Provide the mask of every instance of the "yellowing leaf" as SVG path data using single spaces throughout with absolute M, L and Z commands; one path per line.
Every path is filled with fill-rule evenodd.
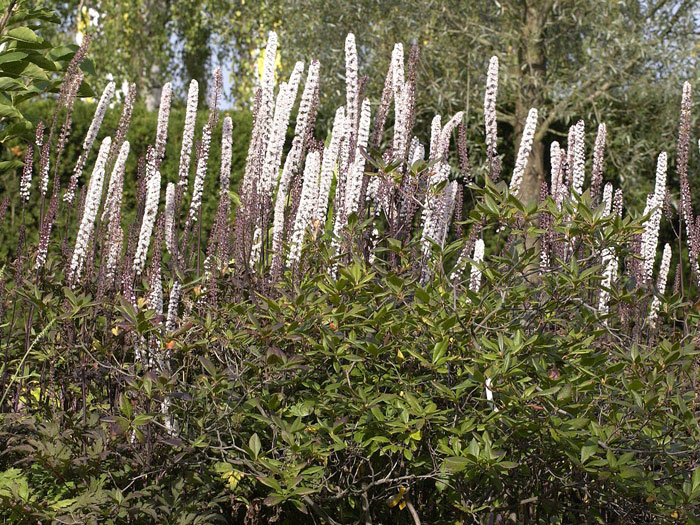
M 393 497 L 387 502 L 387 506 L 391 508 L 395 507 L 398 504 L 403 501 L 403 496 L 406 490 L 404 487 L 400 487 L 399 490 L 398 494 Z

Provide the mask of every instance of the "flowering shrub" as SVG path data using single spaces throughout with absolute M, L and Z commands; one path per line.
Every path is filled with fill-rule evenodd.
M 208 116 L 195 143 L 196 83 L 190 84 L 176 180 L 163 176 L 172 92 L 164 88 L 154 141 L 139 160 L 136 175 L 125 167 L 133 145 L 126 139 L 134 97 L 128 98 L 113 136 L 103 138 L 86 186 L 80 177 L 104 118 L 101 100 L 66 189 L 57 174 L 70 125 L 53 141 L 54 124 L 38 131 L 34 149 L 42 154 L 22 172 L 22 203 L 40 208 L 37 245 L 26 242 L 24 225 L 14 254 L 3 268 L 1 397 L 0 516 L 13 521 L 123 522 L 152 520 L 167 523 L 297 521 L 344 522 L 604 522 L 699 521 L 700 482 L 696 336 L 699 316 L 691 301 L 697 287 L 700 232 L 688 188 L 690 85 L 684 86 L 675 169 L 682 190 L 678 218 L 669 204 L 667 154 L 659 154 L 655 189 L 641 217 L 625 211 L 622 191 L 602 182 L 607 128 L 598 126 L 587 189 L 584 121 L 572 125 L 566 145 L 552 143 L 551 184 L 543 183 L 539 202 L 523 203 L 518 197 L 539 115 L 534 107 L 528 115 L 509 182 L 505 183 L 496 123 L 498 59 L 490 60 L 485 101 L 486 177 L 473 178 L 468 152 L 463 114 L 432 120 L 430 143 L 423 145 L 413 134 L 418 51 L 395 46 L 385 88 L 374 111 L 360 79 L 353 35 L 346 40 L 347 104 L 337 110 L 326 144 L 314 136 L 320 85 L 318 61 L 308 68 L 290 147 L 284 147 L 304 68 L 301 62 L 275 92 L 276 35 L 270 33 L 244 172 L 235 194 L 230 192 L 231 152 L 239 136 L 230 118 L 218 123 L 222 74 L 214 71 Z M 218 192 L 205 192 L 213 132 L 222 126 Z M 677 220 L 677 249 L 666 243 L 656 272 L 660 224 Z M 201 207 L 214 194 L 219 205 L 212 224 L 203 225 Z M 136 202 L 126 201 L 125 183 L 135 183 Z M 135 219 L 123 225 L 122 211 L 133 208 Z M 463 216 L 466 192 L 476 205 Z M 74 86 L 77 62 L 63 82 Z M 456 131 L 456 158 L 451 160 L 450 145 Z M 673 288 L 666 286 L 674 257 Z

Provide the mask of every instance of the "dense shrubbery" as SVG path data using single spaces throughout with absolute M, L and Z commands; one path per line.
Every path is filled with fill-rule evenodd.
M 435 118 L 428 153 L 412 135 L 418 50 L 411 50 L 404 75 L 403 48 L 396 46 L 386 87 L 370 128 L 368 103 L 360 88 L 353 35 L 346 41 L 347 106 L 339 109 L 326 145 L 314 138 L 318 85 L 317 62 L 310 63 L 290 148 L 284 147 L 302 67 L 274 93 L 274 60 L 266 62 L 255 107 L 251 138 L 237 195 L 229 192 L 230 156 L 235 159 L 242 126 L 218 123 L 216 72 L 208 115 L 200 118 L 203 138 L 188 170 L 174 169 L 181 142 L 166 86 L 156 126 L 147 129 L 135 111 L 129 133 L 115 115 L 92 120 L 114 137 L 103 139 L 88 183 L 77 200 L 67 197 L 78 152 L 38 158 L 34 190 L 25 175 L 20 190 L 40 218 L 40 242 L 26 238 L 24 222 L 2 272 L 0 516 L 10 521 L 211 523 L 215 522 L 442 523 L 699 522 L 700 472 L 697 383 L 697 267 L 700 238 L 687 191 L 690 86 L 685 86 L 676 165 L 683 192 L 677 216 L 667 202 L 665 154 L 660 155 L 656 188 L 642 217 L 623 210 L 622 194 L 601 186 L 606 130 L 599 131 L 590 170 L 586 167 L 583 122 L 572 125 L 566 151 L 553 146 L 552 189 L 545 184 L 538 203 L 522 203 L 518 196 L 538 113 L 530 112 L 509 185 L 503 182 L 495 117 L 498 60 L 492 59 L 486 92 L 486 158 L 478 178 L 470 168 L 461 113 L 444 125 Z M 677 230 L 679 247 L 689 244 L 667 290 L 668 257 L 656 272 L 658 229 L 663 218 L 692 228 L 690 237 Z M 209 133 L 222 145 L 221 172 L 205 177 Z M 447 150 L 456 131 L 459 171 L 451 172 Z M 47 164 L 56 175 L 44 196 L 36 192 Z M 385 123 L 393 123 L 391 146 L 382 153 Z M 463 218 L 465 192 L 477 204 Z M 58 126 L 73 106 L 62 101 Z M 276 39 L 272 34 L 266 56 L 275 57 Z
M 539 276 L 537 256 L 514 226 L 520 216 L 527 223 L 554 205 L 551 201 L 524 212 L 500 189 L 473 189 L 492 198 L 496 206 L 477 210 L 487 218 L 486 232 L 511 219 L 484 271 L 485 281 L 479 293 L 459 293 L 440 271 L 432 282 L 421 285 L 412 270 L 416 246 L 389 248 L 396 265 L 350 262 L 335 280 L 322 271 L 331 254 L 323 245 L 314 249 L 307 275 L 300 282 L 288 276 L 271 296 L 248 295 L 234 280 L 220 290 L 220 307 L 203 300 L 197 282 L 187 280 L 183 300 L 189 311 L 182 329 L 161 336 L 154 311 L 117 299 L 100 301 L 62 287 L 48 276 L 38 288 L 29 280 L 17 285 L 36 310 L 33 333 L 46 326 L 37 344 L 29 348 L 20 396 L 21 413 L 5 416 L 2 433 L 4 473 L 0 477 L 0 493 L 8 518 L 29 520 L 123 521 L 151 517 L 160 522 L 264 521 L 282 513 L 282 522 L 294 522 L 298 512 L 310 512 L 318 521 L 395 523 L 408 521 L 409 502 L 424 522 L 486 521 L 490 514 L 542 522 L 645 522 L 696 518 L 700 487 L 697 414 L 697 351 L 680 326 L 696 326 L 699 315 L 677 295 L 667 298 L 658 331 L 633 329 L 644 317 L 651 294 L 623 279 L 613 292 L 613 313 L 606 322 L 589 303 L 600 291 L 600 263 L 592 256 Z M 604 218 L 581 203 L 574 215 L 555 215 L 562 233 L 577 238 L 581 253 L 598 253 L 605 245 L 623 248 L 640 227 L 636 221 Z M 135 364 L 132 343 L 136 334 L 172 351 L 172 372 L 164 373 Z M 163 425 L 160 402 L 169 395 L 178 431 L 174 436 Z M 492 378 L 493 404 L 484 399 L 486 377 Z M 11 340 L 24 340 L 24 328 L 18 323 Z

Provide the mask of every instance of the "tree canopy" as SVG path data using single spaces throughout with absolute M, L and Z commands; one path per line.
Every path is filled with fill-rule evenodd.
M 546 0 L 461 1 L 457 0 L 361 0 L 354 2 L 326 2 L 322 0 L 240 1 L 140 0 L 129 2 L 103 0 L 98 7 L 99 18 L 85 30 L 96 34 L 93 50 L 100 75 L 112 74 L 139 83 L 143 92 L 175 77 L 181 86 L 194 77 L 204 86 L 213 61 L 223 64 L 233 83 L 229 98 L 237 107 L 251 104 L 257 60 L 269 29 L 276 30 L 284 44 L 278 72 L 286 76 L 298 60 L 320 59 L 324 94 L 321 111 L 329 119 L 343 97 L 343 44 L 347 31 L 355 32 L 360 60 L 360 73 L 368 76 L 367 92 L 376 104 L 395 41 L 420 47 L 418 120 L 427 135 L 431 116 L 466 110 L 472 133 L 481 129 L 484 78 L 489 57 L 496 54 L 502 63 L 498 105 L 501 134 L 512 134 L 517 144 L 529 108 L 538 107 L 540 117 L 533 147 L 534 156 L 524 180 L 523 197 L 533 199 L 549 165 L 546 143 L 567 133 L 567 127 L 582 117 L 591 126 L 607 121 L 619 131 L 608 140 L 621 146 L 612 156 L 616 177 L 628 190 L 646 192 L 654 175 L 650 152 L 669 148 L 680 84 L 695 72 L 698 62 L 700 6 L 692 0 L 589 0 L 573 2 Z M 85 0 L 43 1 L 60 10 L 67 35 L 76 30 L 85 10 Z M 513 151 L 504 151 L 506 167 L 512 162 Z M 638 186 L 640 172 L 650 181 Z

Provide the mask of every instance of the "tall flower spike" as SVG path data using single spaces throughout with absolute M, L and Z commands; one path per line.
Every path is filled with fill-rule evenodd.
M 230 180 L 232 157 L 232 117 L 226 116 L 223 123 L 222 130 L 221 164 L 220 173 L 220 196 L 224 196 L 228 197 L 228 193 L 230 185 Z
M 598 311 L 600 315 L 607 315 L 608 311 L 608 302 L 610 298 L 610 290 L 615 279 L 617 272 L 618 260 L 613 249 L 611 248 L 604 248 L 602 254 L 602 265 L 604 269 L 603 278 L 601 285 L 599 296 L 599 302 Z
M 519 195 L 520 187 L 527 166 L 528 160 L 531 150 L 537 123 L 538 113 L 537 109 L 533 108 L 529 111 L 523 132 L 519 149 L 510 185 L 510 190 L 513 195 L 517 197 Z
M 622 190 L 623 189 L 619 188 L 615 190 L 615 194 L 613 200 L 613 215 L 617 216 L 622 217 L 623 205 L 623 197 Z
M 115 207 L 121 207 L 121 202 L 124 176 L 126 163 L 130 149 L 130 142 L 124 141 L 121 147 L 113 168 L 109 181 L 101 218 L 102 221 L 108 220 L 113 216 Z
M 602 200 L 604 205 L 604 216 L 609 216 L 612 212 L 613 187 L 611 183 L 608 182 L 604 187 L 603 196 Z
M 173 255 L 175 251 L 174 248 L 174 226 L 175 222 L 174 218 L 175 212 L 175 183 L 169 182 L 166 188 L 165 215 L 164 237 L 166 248 L 169 254 Z
M 691 106 L 692 89 L 689 82 L 685 82 L 683 86 L 682 94 L 679 131 L 677 146 L 676 163 L 677 171 L 680 174 L 682 210 L 688 233 L 692 231 L 693 215 L 687 178 L 687 172 L 689 145 Z
M 77 162 L 67 190 L 63 198 L 64 202 L 73 202 L 78 181 L 81 175 L 86 161 L 104 118 L 109 102 L 114 95 L 115 87 L 115 82 L 110 82 L 104 90 L 96 108 L 94 116 L 84 140 L 81 154 Z
M 267 118 L 272 109 L 275 78 L 276 60 L 278 39 L 276 32 L 270 31 L 268 35 L 268 39 L 265 51 L 264 59 L 263 72 L 261 80 L 262 95 L 261 106 L 261 111 L 263 118 Z
M 41 158 L 44 154 L 44 149 L 42 148 L 44 140 L 45 126 L 43 121 L 40 121 L 36 128 L 35 142 L 36 150 Z M 40 168 L 41 182 L 40 189 L 42 197 L 45 197 L 48 189 L 48 170 L 46 170 L 45 174 L 42 172 L 41 167 L 44 163 L 44 159 L 40 159 Z M 48 158 L 45 162 L 48 167 Z M 48 149 L 46 153 L 48 156 Z
M 272 127 L 267 147 L 259 189 L 259 195 L 271 196 L 279 171 L 285 138 L 291 112 L 296 96 L 299 83 L 303 69 L 303 63 L 297 62 L 288 83 L 282 83 L 277 97 Z
M 394 100 L 395 113 L 394 134 L 392 146 L 394 159 L 404 159 L 408 145 L 408 135 L 409 131 L 407 128 L 410 108 L 409 106 L 410 88 L 405 81 L 404 64 L 404 56 L 403 45 L 400 43 L 396 43 L 392 53 L 392 85 Z
M 307 228 L 311 223 L 315 198 L 318 192 L 320 162 L 320 154 L 317 150 L 307 154 L 305 168 L 303 176 L 303 185 L 291 238 L 290 247 L 286 265 L 291 266 L 300 260 L 304 237 Z
M 191 154 L 195 130 L 195 124 L 198 101 L 198 84 L 196 80 L 192 80 L 189 85 L 184 126 L 181 147 L 178 174 L 178 185 L 186 189 L 188 182 L 188 176 L 191 159 Z
M 658 295 L 655 295 L 652 301 L 648 318 L 648 322 L 651 324 L 655 323 L 661 303 L 659 296 L 664 296 L 667 283 L 667 279 L 671 261 L 672 251 L 670 246 L 667 242 L 664 247 L 662 258 L 657 281 L 657 287 Z
M 160 171 L 156 171 L 154 175 L 147 180 L 147 191 L 143 217 L 136 252 L 134 256 L 133 271 L 135 275 L 140 275 L 145 266 L 148 251 L 157 213 L 160 195 L 160 190 L 161 176 Z
M 440 139 L 442 126 L 441 125 L 441 115 L 435 115 L 431 122 L 431 130 L 430 141 L 429 160 L 436 160 L 438 157 L 439 141 Z
M 437 154 L 438 158 L 442 158 L 446 156 L 448 152 L 450 140 L 454 129 L 459 125 L 462 120 L 464 112 L 460 111 L 453 116 L 445 125 L 441 130 L 437 148 Z
M 333 171 L 337 162 L 340 142 L 345 134 L 344 130 L 346 125 L 344 109 L 341 105 L 336 111 L 332 130 L 330 143 L 324 152 L 320 176 L 319 190 L 316 205 L 316 209 L 314 217 L 319 223 L 322 228 L 325 223 L 328 207 L 328 199 L 333 176 Z
M 111 137 L 106 137 L 102 142 L 99 151 L 88 186 L 88 190 L 83 214 L 76 240 L 71 263 L 69 270 L 69 281 L 73 287 L 79 279 L 87 256 L 87 250 L 90 238 L 94 230 L 95 219 L 99 208 L 102 192 L 106 163 L 111 143 Z
M 585 142 L 584 121 L 580 119 L 574 128 L 575 141 L 573 145 L 572 164 L 572 189 L 580 196 L 583 192 L 583 186 L 585 175 Z
M 354 34 L 348 33 L 345 42 L 345 58 L 346 64 L 345 68 L 346 78 L 346 116 L 352 134 L 355 134 L 358 124 L 358 112 L 359 108 L 358 89 L 358 59 Z
M 493 56 L 490 60 L 487 75 L 484 102 L 485 135 L 486 139 L 487 155 L 490 161 L 497 153 L 497 131 L 496 102 L 498 86 L 498 77 L 499 61 L 497 56 Z
M 603 178 L 603 168 L 604 154 L 606 142 L 607 130 L 605 123 L 601 123 L 599 126 L 594 146 L 592 171 L 591 176 L 591 198 L 594 205 L 597 203 L 598 196 L 599 196 Z
M 361 187 L 364 175 L 365 158 L 360 152 L 360 148 L 366 148 L 369 136 L 370 118 L 370 106 L 369 99 L 365 99 L 362 105 L 361 116 L 358 131 L 358 139 L 355 157 L 348 175 L 348 180 L 345 198 L 344 208 L 346 216 L 354 212 L 357 212 L 359 208 Z
M 645 281 L 651 280 L 652 276 L 659 234 L 659 230 L 666 187 L 667 159 L 666 152 L 662 152 L 658 157 L 656 177 L 655 189 L 649 211 L 651 215 L 645 226 L 642 256 L 644 257 L 644 277 Z
M 477 239 L 474 245 L 473 262 L 471 270 L 469 290 L 473 292 L 478 292 L 481 285 L 482 273 L 478 266 L 483 264 L 485 247 L 483 239 Z
M 204 186 L 204 182 L 207 172 L 207 165 L 211 139 L 211 129 L 208 124 L 205 124 L 202 135 L 201 148 L 196 170 L 196 173 L 189 213 L 189 220 L 193 222 L 197 221 L 202 202 L 202 197 Z
M 181 283 L 177 280 L 175 280 L 170 291 L 165 328 L 166 334 L 171 332 L 176 328 L 177 311 L 182 289 Z
M 288 198 L 289 186 L 294 175 L 298 172 L 307 139 L 311 130 L 312 122 L 315 117 L 314 101 L 318 91 L 318 87 L 320 64 L 318 60 L 312 60 L 308 72 L 298 111 L 294 137 L 291 148 L 285 161 L 275 200 L 273 220 L 272 249 L 272 264 L 273 274 L 276 278 L 282 266 L 283 258 L 283 242 L 285 223 L 285 210 Z M 319 186 L 316 184 L 316 192 L 312 197 L 312 212 L 315 212 Z
M 33 146 L 30 142 L 27 147 L 25 154 L 23 171 L 20 182 L 20 197 L 25 203 L 28 202 L 30 195 L 31 180 L 33 171 Z
M 552 197 L 560 208 L 561 202 L 557 199 L 561 194 L 560 188 L 563 183 L 562 178 L 562 173 L 561 150 L 559 143 L 554 140 L 550 146 L 551 179 L 551 188 L 550 192 Z
M 164 157 L 167 138 L 167 133 L 172 96 L 172 87 L 169 81 L 162 88 L 161 98 L 159 107 L 155 145 L 154 165 L 150 169 L 154 171 L 160 169 L 160 165 Z

